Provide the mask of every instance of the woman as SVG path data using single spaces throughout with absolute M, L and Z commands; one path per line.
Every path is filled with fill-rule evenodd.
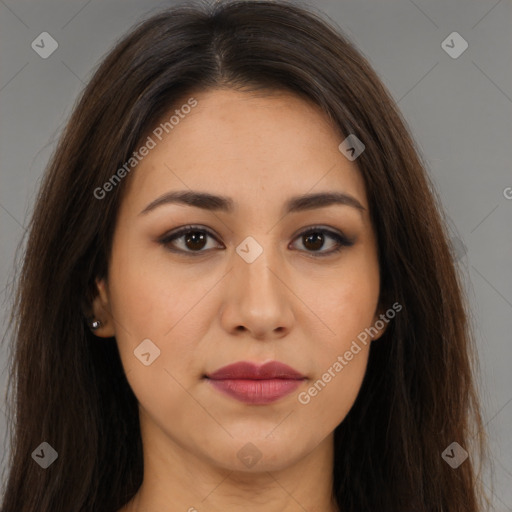
M 259 511 L 481 511 L 486 503 L 478 474 L 486 448 L 474 380 L 474 351 L 463 294 L 449 248 L 439 202 L 396 105 L 363 56 L 341 35 L 313 13 L 287 3 L 260 2 L 218 2 L 215 7 L 185 6 L 165 11 L 136 26 L 105 58 L 81 97 L 51 161 L 34 212 L 13 315 L 14 338 L 12 418 L 16 417 L 3 512 L 232 510 Z

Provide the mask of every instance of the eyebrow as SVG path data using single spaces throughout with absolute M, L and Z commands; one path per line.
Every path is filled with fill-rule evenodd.
M 169 192 L 157 198 L 150 203 L 141 211 L 139 215 L 146 214 L 160 206 L 168 204 L 182 204 L 207 210 L 231 213 L 234 209 L 234 202 L 231 198 L 203 192 L 188 190 L 190 191 L 175 191 Z M 322 193 L 308 194 L 293 197 L 287 200 L 284 206 L 284 213 L 291 213 L 298 212 L 336 205 L 346 205 L 357 209 L 361 212 L 367 209 L 354 197 L 348 194 L 339 192 L 320 192 Z

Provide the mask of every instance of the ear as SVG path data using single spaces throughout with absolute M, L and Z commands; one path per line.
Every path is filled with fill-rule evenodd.
M 97 293 L 92 302 L 92 320 L 98 320 L 101 324 L 99 328 L 92 330 L 93 334 L 99 337 L 106 338 L 115 336 L 115 328 L 112 316 L 108 288 L 107 283 L 105 279 L 96 279 L 96 283 Z
M 389 324 L 390 320 L 385 313 L 385 309 L 379 308 L 376 313 L 373 319 L 372 328 L 378 332 L 372 336 L 372 341 L 375 341 L 382 337 L 382 336 L 387 329 Z

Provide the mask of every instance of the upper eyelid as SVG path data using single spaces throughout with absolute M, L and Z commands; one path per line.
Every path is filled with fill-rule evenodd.
M 188 232 L 193 231 L 203 231 L 213 238 L 219 241 L 217 236 L 209 229 L 204 227 L 192 225 L 188 226 L 188 225 L 176 229 L 169 232 L 158 238 L 165 241 L 170 238 L 179 238 Z

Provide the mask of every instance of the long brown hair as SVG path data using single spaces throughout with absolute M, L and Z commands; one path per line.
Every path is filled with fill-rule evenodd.
M 478 512 L 488 503 L 482 489 L 480 470 L 486 448 L 475 379 L 477 364 L 464 291 L 450 248 L 442 207 L 406 125 L 393 100 L 363 55 L 333 26 L 305 7 L 274 1 L 237 1 L 186 5 L 168 9 L 138 24 L 104 59 L 79 99 L 45 174 L 31 221 L 10 324 L 13 342 L 10 381 L 11 456 L 2 512 L 116 511 L 135 494 L 143 479 L 142 448 L 136 399 L 125 377 L 114 338 L 100 342 L 90 331 L 83 316 L 94 294 L 94 278 L 105 277 L 118 208 L 128 176 L 101 199 L 94 198 L 94 190 L 103 185 L 137 148 L 144 135 L 178 98 L 189 91 L 219 87 L 291 91 L 313 102 L 326 112 L 343 138 L 354 133 L 366 146 L 356 163 L 365 181 L 372 222 L 377 233 L 381 282 L 380 304 L 385 308 L 397 300 L 403 307 L 378 343 L 372 343 L 367 370 L 358 398 L 344 421 L 336 428 L 333 494 L 342 512 Z M 30 454 L 45 440 L 58 452 L 58 459 L 46 470 L 35 463 Z M 455 470 L 440 455 L 454 441 L 470 453 L 470 457 Z

